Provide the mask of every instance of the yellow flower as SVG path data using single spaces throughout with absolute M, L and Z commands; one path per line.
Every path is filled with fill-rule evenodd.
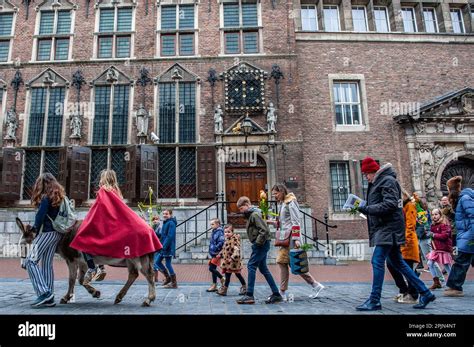
M 264 190 L 260 190 L 260 195 L 259 193 L 260 200 L 265 200 L 267 199 L 267 195 L 265 191 Z

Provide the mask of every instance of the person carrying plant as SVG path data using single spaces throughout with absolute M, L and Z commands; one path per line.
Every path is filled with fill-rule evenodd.
M 279 246 L 279 249 L 276 262 L 279 265 L 281 282 L 280 287 L 280 293 L 285 301 L 287 299 L 286 292 L 288 288 L 289 278 L 289 265 L 290 261 L 289 254 L 290 249 L 295 248 L 297 249 L 301 247 L 300 218 L 299 206 L 296 197 L 293 193 L 289 193 L 283 184 L 275 184 L 272 189 L 272 195 L 280 205 L 279 218 L 275 221 L 269 221 L 269 223 L 275 224 L 278 230 L 275 246 Z M 318 294 L 324 287 L 321 283 L 317 282 L 309 272 L 299 274 L 312 288 L 309 297 L 316 298 Z

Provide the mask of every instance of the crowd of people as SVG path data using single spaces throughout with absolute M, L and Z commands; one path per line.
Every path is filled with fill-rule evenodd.
M 415 309 L 423 309 L 436 298 L 432 291 L 445 287 L 444 296 L 463 297 L 463 286 L 469 266 L 474 265 L 474 190 L 470 188 L 461 189 L 462 179 L 459 175 L 446 182 L 450 194 L 441 198 L 439 206 L 430 211 L 425 201 L 416 194 L 412 194 L 401 188 L 391 164 L 380 165 L 373 159 L 368 157 L 362 161 L 362 171 L 369 183 L 366 199 L 356 208 L 367 217 L 370 246 L 375 248 L 372 257 L 373 280 L 369 299 L 355 309 L 362 311 L 382 310 L 381 297 L 386 265 L 400 292 L 393 299 L 398 303 L 413 304 Z M 248 279 L 242 275 L 242 241 L 231 224 L 223 225 L 219 219 L 210 220 L 211 233 L 209 241 L 209 271 L 211 275 L 211 284 L 207 291 L 222 296 L 227 296 L 232 274 L 240 281 L 238 304 L 255 304 L 254 290 L 257 268 L 264 277 L 272 292 L 264 303 L 272 304 L 287 300 L 287 294 L 291 264 L 290 259 L 291 252 L 302 248 L 301 216 L 296 196 L 282 184 L 277 184 L 270 190 L 279 207 L 276 219 L 268 218 L 244 195 L 237 200 L 237 208 L 245 216 L 247 237 L 251 245 L 251 252 L 247 264 Z M 89 269 L 85 276 L 85 283 L 103 280 L 107 274 L 103 265 L 94 263 L 93 256 L 130 257 L 143 254 L 155 250 L 153 269 L 156 283 L 160 272 L 164 278 L 161 287 L 169 289 L 178 289 L 177 277 L 172 265 L 172 260 L 176 255 L 176 220 L 171 209 L 165 209 L 162 213 L 163 222 L 158 215 L 153 217 L 151 227 L 142 220 L 123 202 L 115 171 L 105 169 L 101 174 L 98 197 L 79 229 L 71 247 L 81 250 Z M 35 251 L 27 257 L 26 266 L 37 297 L 31 306 L 37 308 L 54 306 L 54 277 L 52 263 L 54 253 L 62 235 L 54 229 L 52 221 L 56 218 L 65 195 L 64 189 L 51 174 L 45 173 L 38 178 L 33 190 L 32 205 L 38 208 L 33 228 L 38 235 L 33 242 Z M 151 247 L 134 246 L 133 252 L 122 256 L 115 250 L 106 250 L 123 238 L 130 238 L 138 227 L 138 231 Z M 267 257 L 272 243 L 269 225 L 274 225 L 278 236 L 274 242 L 278 249 L 276 262 L 280 271 L 280 286 L 278 287 L 267 265 Z M 315 298 L 323 287 L 308 270 L 299 274 L 311 288 L 310 298 Z M 429 289 L 419 277 L 422 271 L 430 271 L 433 281 Z M 114 229 L 113 237 L 108 235 L 110 228 Z M 123 216 L 128 216 L 128 222 L 124 224 Z M 110 211 L 116 211 L 120 216 L 115 215 Z

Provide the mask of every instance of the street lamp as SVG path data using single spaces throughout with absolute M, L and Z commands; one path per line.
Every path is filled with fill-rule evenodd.
M 247 137 L 251 134 L 253 129 L 253 125 L 247 113 L 246 116 L 242 123 L 242 124 L 241 128 L 243 133 L 245 136 L 245 145 L 247 145 Z

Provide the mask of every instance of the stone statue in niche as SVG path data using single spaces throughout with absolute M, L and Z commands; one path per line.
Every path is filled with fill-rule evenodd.
M 110 68 L 107 70 L 106 77 L 107 82 L 112 83 L 113 83 L 118 81 L 118 75 L 117 71 L 113 68 Z
M 12 139 L 10 140 L 16 139 L 16 130 L 18 127 L 18 121 L 16 115 L 16 114 L 13 108 L 11 108 L 11 109 L 7 111 L 7 114 L 5 122 L 6 126 L 6 132 L 5 139 Z
M 137 135 L 140 136 L 146 136 L 148 132 L 148 120 L 150 117 L 142 103 L 137 111 L 137 131 L 138 131 Z
M 223 112 L 219 103 L 216 107 L 214 114 L 215 133 L 218 134 L 222 133 L 223 131 Z
M 267 114 L 267 121 L 268 131 L 271 132 L 276 132 L 275 126 L 277 121 L 277 117 L 276 110 L 272 102 L 270 102 L 268 107 Z
M 80 114 L 78 110 L 76 110 L 71 116 L 70 126 L 71 134 L 70 138 L 81 138 L 82 118 L 81 120 Z

